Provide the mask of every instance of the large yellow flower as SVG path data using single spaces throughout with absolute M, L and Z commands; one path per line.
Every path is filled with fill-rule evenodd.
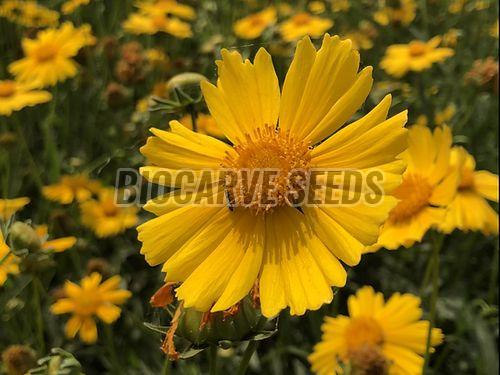
M 448 234 L 455 229 L 466 231 L 470 230 L 477 231 L 481 231 L 486 234 L 498 234 L 498 215 L 488 203 L 487 200 L 498 202 L 498 176 L 488 171 L 483 170 L 475 171 L 475 160 L 466 150 L 461 147 L 454 147 L 451 154 L 452 165 L 462 164 L 458 166 L 460 174 L 460 182 L 456 196 L 449 206 L 445 220 L 440 223 L 440 229 Z
M 83 278 L 80 285 L 67 281 L 64 286 L 64 294 L 66 295 L 51 306 L 52 313 L 57 314 L 64 314 L 71 313 L 72 317 L 67 322 L 65 328 L 65 333 L 68 338 L 74 338 L 78 332 L 81 340 L 86 343 L 94 343 L 97 339 L 97 329 L 95 318 L 97 317 L 105 323 L 110 324 L 117 320 L 121 314 L 121 310 L 117 305 L 123 304 L 132 295 L 129 291 L 119 288 L 121 281 L 120 276 L 114 276 L 101 283 L 102 279 L 101 275 L 97 273 L 92 273 L 91 275 Z
M 19 274 L 19 258 L 11 252 L 9 248 L 5 242 L 2 232 L 0 230 L 0 286 L 3 286 L 9 274 Z
M 306 12 L 302 12 L 296 14 L 279 25 L 279 30 L 284 41 L 293 41 L 307 35 L 314 38 L 319 38 L 328 30 L 333 26 L 333 21 L 329 19 L 314 16 Z
M 193 8 L 178 3 L 174 0 L 159 0 L 152 2 L 144 1 L 137 4 L 139 11 L 129 15 L 128 19 L 123 22 L 123 27 L 125 31 L 135 34 L 155 34 L 159 32 L 164 32 L 179 38 L 187 38 L 192 36 L 191 25 L 179 19 L 180 18 L 191 20 L 195 18 L 196 14 Z
M 82 223 L 93 231 L 97 237 L 101 238 L 113 236 L 123 232 L 128 228 L 133 227 L 137 222 L 137 208 L 133 207 L 122 207 L 116 204 L 115 199 L 115 190 L 103 188 L 99 192 L 97 200 L 91 199 L 86 201 L 81 204 L 81 215 Z
M 264 31 L 269 27 L 276 23 L 277 16 L 275 7 L 269 7 L 261 11 L 250 15 L 239 20 L 234 23 L 233 28 L 234 32 L 239 38 L 246 39 L 255 39 L 261 36 Z
M 157 172 L 188 169 L 194 171 L 230 169 L 238 171 L 271 168 L 279 170 L 279 187 L 271 193 L 279 204 L 269 210 L 262 198 L 249 193 L 264 187 L 256 181 L 248 191 L 228 198 L 226 202 L 237 201 L 237 208 L 206 206 L 200 204 L 176 205 L 178 190 L 148 202 L 145 208 L 159 216 L 138 227 L 139 240 L 143 242 L 141 251 L 150 265 L 164 264 L 167 281 L 183 283 L 177 290 L 177 297 L 184 301 L 184 306 L 203 311 L 219 311 L 227 309 L 242 299 L 258 283 L 262 313 L 269 318 L 289 306 L 291 314 L 302 314 L 309 309 L 316 309 L 333 299 L 332 286 L 344 286 L 347 274 L 338 259 L 349 265 L 357 265 L 364 247 L 377 241 L 380 226 L 396 202 L 393 197 L 382 193 L 380 203 L 375 206 L 360 202 L 348 207 L 323 206 L 291 207 L 286 200 L 287 186 L 295 181 L 289 175 L 290 170 L 321 168 L 359 169 L 364 171 L 379 170 L 384 178 L 385 194 L 399 184 L 404 165 L 396 156 L 406 149 L 406 111 L 386 120 L 391 101 L 389 95 L 366 116 L 341 129 L 364 102 L 372 86 L 372 67 L 367 67 L 358 73 L 360 54 L 351 48 L 351 42 L 325 35 L 321 49 L 317 52 L 308 36 L 299 42 L 281 92 L 270 54 L 261 48 L 256 55 L 253 64 L 235 51 L 222 50 L 222 60 L 217 62 L 219 76 L 216 87 L 207 81 L 201 83 L 204 96 L 210 111 L 232 146 L 205 135 L 194 133 L 176 121 L 170 122 L 171 132 L 152 129 L 154 135 L 141 150 L 153 165 L 140 169 L 144 176 L 159 184 Z M 195 200 L 208 196 L 219 198 L 224 195 L 224 180 L 215 180 Z M 163 180 L 164 185 L 173 186 L 174 182 Z
M 42 187 L 42 193 L 47 199 L 65 204 L 69 204 L 75 201 L 82 202 L 91 198 L 93 194 L 98 193 L 101 186 L 99 181 L 89 179 L 85 174 L 77 174 L 75 175 L 69 175 L 63 176 L 59 182 L 55 184 Z
M 383 59 L 379 65 L 389 74 L 399 78 L 403 76 L 410 71 L 418 72 L 429 69 L 434 63 L 441 62 L 454 55 L 453 49 L 447 48 L 437 48 L 441 42 L 441 37 L 435 37 L 427 42 L 417 40 L 413 41 L 408 44 L 398 44 L 389 46 Z
M 20 210 L 30 202 L 30 199 L 26 197 L 19 197 L 21 198 L 7 199 L 0 199 L 0 220 L 6 221 L 10 219 L 10 217 Z
M 453 200 L 458 186 L 458 174 L 457 169 L 450 165 L 450 158 L 452 139 L 451 130 L 447 126 L 436 128 L 433 133 L 426 126 L 414 125 L 409 129 L 409 147 L 403 156 L 408 165 L 403 177 L 403 183 L 394 190 L 394 194 L 400 201 L 390 214 L 388 219 L 382 228 L 378 242 L 369 250 L 377 249 L 382 246 L 388 249 L 396 249 L 401 246 L 410 247 L 416 242 L 421 241 L 426 232 L 431 228 L 436 226 L 444 220 L 448 204 Z
M 374 291 L 372 287 L 366 286 L 357 291 L 356 296 L 350 296 L 348 300 L 348 308 L 349 316 L 327 317 L 322 327 L 323 334 L 322 341 L 314 347 L 314 351 L 309 357 L 314 373 L 328 375 L 345 373 L 341 368 L 350 366 L 353 374 L 380 374 L 403 375 L 422 375 L 424 360 L 422 356 L 426 351 L 429 328 L 429 321 L 421 320 L 422 314 L 420 298 L 410 294 L 393 294 L 386 303 L 383 294 Z M 440 329 L 433 328 L 431 334 L 431 348 L 442 343 L 443 337 Z
M 25 84 L 10 80 L 0 81 L 0 115 L 9 116 L 14 112 L 22 109 L 28 106 L 32 106 L 50 101 L 53 97 L 49 92 L 36 90 Z
M 22 46 L 25 57 L 10 64 L 9 70 L 19 81 L 27 83 L 34 87 L 42 87 L 54 85 L 76 75 L 78 70 L 76 62 L 72 59 L 83 46 L 95 44 L 95 39 L 91 34 L 89 25 L 84 25 L 76 29 L 71 23 L 64 23 L 59 29 L 48 29 L 38 32 L 36 39 L 22 39 Z

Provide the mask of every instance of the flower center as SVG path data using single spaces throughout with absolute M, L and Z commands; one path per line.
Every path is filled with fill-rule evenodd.
M 426 179 L 421 176 L 413 174 L 408 174 L 410 175 L 404 176 L 402 184 L 394 190 L 394 196 L 401 200 L 392 211 L 389 216 L 389 220 L 396 223 L 404 221 L 418 213 L 429 204 L 429 199 L 432 194 L 432 188 Z
M 251 26 L 256 27 L 260 26 L 264 24 L 264 22 L 263 18 L 259 15 L 254 15 L 250 18 L 250 22 Z
M 424 43 L 420 41 L 411 41 L 409 45 L 409 51 L 411 56 L 414 57 L 418 57 L 424 55 L 427 51 L 427 45 Z
M 309 14 L 305 13 L 298 13 L 294 18 L 294 23 L 298 26 L 302 26 L 307 24 L 310 23 L 311 17 Z
M 118 212 L 118 208 L 114 203 L 112 200 L 107 200 L 100 203 L 104 214 L 105 216 L 110 217 L 116 216 Z
M 153 24 L 156 28 L 161 29 L 165 28 L 168 22 L 168 18 L 163 15 L 157 15 L 159 16 L 154 16 L 152 19 Z
M 459 190 L 468 190 L 473 188 L 474 186 L 474 176 L 472 171 L 470 170 L 464 169 L 466 170 L 462 170 L 462 174 L 461 179 L 459 186 Z
M 366 346 L 371 347 L 379 347 L 382 343 L 384 339 L 382 329 L 377 321 L 370 317 L 358 317 L 351 320 L 348 326 L 347 326 L 344 334 L 347 346 L 349 349 L 349 353 L 357 351 Z
M 13 96 L 16 90 L 16 86 L 14 81 L 6 80 L 8 81 L 0 81 L 0 98 L 5 98 Z
M 258 213 L 265 213 L 276 207 L 297 204 L 298 198 L 303 191 L 311 158 L 309 143 L 295 139 L 289 132 L 285 132 L 270 126 L 256 129 L 253 135 L 246 134 L 244 140 L 238 142 L 234 149 L 235 153 L 227 155 L 223 162 L 223 167 L 227 168 L 230 172 L 226 179 L 226 187 L 229 199 L 233 205 L 249 208 Z
M 94 288 L 90 290 L 83 290 L 79 296 L 77 301 L 75 312 L 79 315 L 90 315 L 95 314 L 101 302 L 99 294 Z
M 388 375 L 389 371 L 389 362 L 383 353 L 380 347 L 371 345 L 363 345 L 355 350 L 349 351 L 349 356 L 352 374 L 361 375 Z
M 39 47 L 35 49 L 33 54 L 35 59 L 39 62 L 45 62 L 51 60 L 53 60 L 56 56 L 58 54 L 59 50 L 57 46 L 53 44 L 44 44 L 39 46 Z

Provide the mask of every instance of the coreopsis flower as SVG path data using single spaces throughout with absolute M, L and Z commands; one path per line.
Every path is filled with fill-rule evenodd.
M 345 12 L 349 10 L 350 8 L 350 0 L 333 0 L 331 3 L 331 8 L 333 12 Z
M 486 234 L 498 234 L 498 215 L 492 207 L 488 204 L 487 199 L 498 203 L 498 176 L 486 170 L 482 170 L 476 171 L 476 164 L 473 156 L 468 153 L 463 147 L 453 147 L 451 154 L 451 163 L 459 168 L 460 180 L 457 193 L 454 199 L 450 204 L 444 220 L 439 224 L 439 229 L 445 233 L 449 233 L 455 229 L 466 231 L 480 231 Z
M 332 286 L 343 286 L 347 275 L 339 259 L 349 265 L 358 264 L 363 249 L 377 240 L 380 225 L 397 202 L 389 192 L 400 183 L 404 164 L 396 158 L 406 147 L 406 111 L 387 119 L 392 97 L 388 96 L 368 114 L 357 121 L 339 130 L 364 102 L 372 86 L 371 66 L 359 71 L 359 53 L 352 49 L 351 42 L 326 35 L 318 52 L 307 36 L 300 41 L 281 91 L 270 55 L 262 47 L 256 55 L 253 64 L 235 51 L 222 50 L 222 60 L 217 61 L 219 75 L 216 86 L 206 81 L 201 82 L 202 91 L 210 112 L 232 146 L 208 136 L 192 132 L 176 121 L 170 122 L 171 132 L 155 129 L 141 151 L 153 165 L 141 169 L 142 174 L 156 183 L 163 183 L 154 172 L 187 170 L 247 170 L 278 169 L 279 188 L 270 190 L 257 181 L 252 183 L 248 190 L 226 196 L 228 186 L 224 180 L 214 180 L 188 205 L 175 204 L 180 189 L 148 202 L 145 209 L 159 216 L 138 227 L 141 252 L 151 266 L 162 264 L 168 282 L 181 282 L 175 293 L 187 308 L 192 307 L 200 311 L 224 311 L 245 297 L 255 285 L 258 289 L 262 313 L 269 318 L 289 306 L 291 314 L 301 315 L 307 310 L 316 309 L 333 299 Z M 361 202 L 349 207 L 306 206 L 294 207 L 287 200 L 288 186 L 295 181 L 289 173 L 296 168 L 308 170 L 312 168 L 376 170 L 383 174 L 384 188 L 380 203 L 375 207 Z M 215 199 L 222 196 L 232 209 L 224 205 L 206 206 L 198 203 L 204 196 Z M 252 192 L 261 190 L 277 203 L 270 208 L 262 195 L 253 196 Z M 171 186 L 174 182 L 163 180 L 164 185 Z
M 72 59 L 82 47 L 95 44 L 95 38 L 91 35 L 90 26 L 86 24 L 76 29 L 71 23 L 67 22 L 57 29 L 48 29 L 38 32 L 36 39 L 30 39 L 26 38 L 22 40 L 22 47 L 25 56 L 21 59 L 14 62 L 9 65 L 9 70 L 20 82 L 27 83 L 36 88 L 48 86 L 52 86 L 76 75 L 78 71 L 76 62 Z
M 113 236 L 123 232 L 127 229 L 133 227 L 137 222 L 137 208 L 130 206 L 119 206 L 115 200 L 115 189 L 104 188 L 99 191 L 97 200 L 91 199 L 81 203 L 81 219 L 83 224 L 94 232 L 97 237 L 101 238 Z
M 441 37 L 435 37 L 426 42 L 415 40 L 407 44 L 398 44 L 389 46 L 383 59 L 380 64 L 381 68 L 385 70 L 389 74 L 399 78 L 403 76 L 410 71 L 420 72 L 429 69 L 434 63 L 441 62 L 454 55 L 453 49 L 447 48 L 437 48 L 441 42 Z
M 313 38 L 319 38 L 328 30 L 333 26 L 333 21 L 329 19 L 314 16 L 306 12 L 301 12 L 294 15 L 279 25 L 279 30 L 283 40 L 290 42 L 301 38 L 302 37 L 307 35 Z
M 90 0 L 69 0 L 64 2 L 61 6 L 61 12 L 66 15 L 70 14 L 76 11 L 76 9 L 77 9 L 82 6 L 90 4 Z
M 21 198 L 7 199 L 0 199 L 0 220 L 5 221 L 9 220 L 11 216 L 15 214 L 16 212 L 20 210 L 30 202 L 30 199 L 26 197 L 19 197 Z
M 206 134 L 216 138 L 223 139 L 225 134 L 219 129 L 215 120 L 211 115 L 201 113 L 198 114 L 196 119 L 197 131 L 202 134 Z M 191 115 L 185 115 L 178 121 L 189 129 L 193 130 L 192 119 Z
M 233 26 L 233 29 L 236 36 L 242 39 L 247 39 L 249 40 L 259 38 L 265 30 L 276 23 L 277 17 L 277 13 L 274 7 L 270 6 L 263 10 L 245 17 L 235 22 Z
M 456 14 L 461 13 L 466 3 L 466 0 L 454 0 L 450 2 L 448 6 L 448 11 L 453 14 Z
M 9 248 L 5 242 L 2 232 L 0 230 L 0 286 L 3 286 L 9 274 L 19 274 L 19 265 L 20 259 L 15 255 L 11 252 Z
M 98 337 L 96 322 L 97 317 L 106 324 L 110 324 L 117 320 L 121 313 L 121 309 L 117 306 L 123 304 L 130 298 L 131 294 L 128 290 L 120 289 L 121 277 L 117 275 L 110 278 L 102 282 L 102 276 L 97 273 L 94 273 L 82 279 L 79 285 L 67 280 L 64 285 L 64 297 L 60 299 L 51 306 L 51 312 L 54 314 L 72 314 L 65 327 L 65 333 L 68 338 L 74 338 L 78 332 L 82 341 L 89 344 L 96 342 Z
M 451 28 L 442 36 L 443 44 L 443 46 L 454 48 L 457 45 L 459 37 L 463 36 L 462 35 L 462 31 L 459 29 Z
M 321 14 L 325 12 L 326 11 L 326 7 L 324 2 L 320 1 L 312 1 L 308 4 L 308 8 L 311 13 L 316 14 Z
M 3 17 L 16 24 L 27 27 L 39 28 L 44 27 L 53 27 L 57 25 L 59 21 L 59 13 L 41 5 L 35 1 L 5 0 L 0 5 L 0 17 Z
M 396 1 L 394 6 L 390 6 L 386 5 L 386 2 L 382 0 L 379 5 L 379 10 L 373 13 L 373 19 L 381 25 L 386 26 L 391 23 L 395 24 L 399 24 L 403 26 L 409 26 L 416 16 L 416 8 L 417 8 L 415 0 L 400 0 Z
M 350 368 L 353 374 L 374 374 L 415 375 L 422 374 L 424 362 L 423 354 L 426 352 L 430 321 L 422 320 L 421 299 L 409 293 L 401 294 L 396 292 L 385 303 L 383 293 L 375 292 L 371 286 L 365 286 L 357 291 L 356 295 L 349 296 L 348 307 L 349 316 L 326 317 L 322 327 L 323 334 L 322 341 L 315 346 L 313 352 L 309 357 L 312 371 L 318 374 L 343 374 L 346 367 Z M 430 342 L 431 350 L 443 341 L 443 335 L 440 329 L 432 327 Z
M 123 22 L 123 27 L 125 31 L 134 34 L 155 34 L 161 32 L 167 33 L 178 38 L 187 38 L 192 36 L 192 32 L 190 24 L 183 21 L 180 18 L 190 20 L 195 18 L 196 14 L 193 8 L 176 2 L 175 0 L 158 0 L 154 2 L 147 2 L 149 1 L 140 2 L 136 5 L 139 9 L 138 11 L 129 15 L 128 19 Z
M 11 80 L 0 80 L 0 116 L 10 116 L 14 111 L 18 111 L 29 106 L 33 106 L 50 101 L 52 99 L 52 95 L 48 92 L 34 89 L 28 85 Z
M 393 193 L 400 201 L 390 213 L 389 217 L 383 226 L 377 244 L 366 250 L 374 250 L 384 247 L 388 249 L 396 249 L 401 246 L 410 247 L 416 242 L 420 242 L 427 231 L 441 223 L 445 218 L 447 207 L 455 196 L 458 184 L 458 170 L 450 165 L 450 157 L 452 141 L 451 131 L 448 126 L 436 128 L 433 133 L 426 126 L 414 125 L 409 129 L 409 146 L 403 157 L 407 164 L 401 185 L 395 189 Z
M 41 246 L 41 250 L 51 251 L 56 252 L 63 252 L 69 249 L 75 245 L 77 241 L 77 238 L 72 236 L 58 238 L 49 240 L 48 227 L 45 225 L 39 225 L 35 227 L 35 233 L 39 236 Z
M 76 174 L 74 175 L 66 175 L 61 177 L 60 181 L 55 184 L 44 186 L 42 189 L 42 193 L 44 197 L 50 200 L 58 202 L 62 204 L 69 204 L 75 201 L 82 202 L 91 198 L 93 194 L 98 193 L 101 187 L 100 181 L 89 179 L 87 175 L 83 174 Z

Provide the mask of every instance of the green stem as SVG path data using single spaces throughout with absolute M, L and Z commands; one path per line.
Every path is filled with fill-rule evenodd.
M 250 341 L 244 353 L 237 372 L 237 375 L 245 375 L 251 358 L 255 352 L 260 342 L 256 341 Z
M 434 326 L 436 315 L 436 308 L 439 291 L 439 279 L 440 257 L 440 253 L 444 240 L 444 235 L 440 234 L 436 234 L 433 242 L 434 246 L 431 260 L 433 265 L 432 270 L 432 293 L 430 299 L 430 311 L 429 326 L 427 335 L 426 348 L 424 359 L 423 375 L 426 373 L 428 368 L 430 355 L 432 338 L 432 331 Z
M 165 375 L 169 375 L 170 373 L 170 361 L 167 356 L 164 362 L 163 368 L 162 370 L 162 374 Z
M 32 284 L 33 288 L 33 304 L 35 311 L 36 336 L 38 341 L 38 345 L 40 349 L 40 353 L 44 353 L 45 351 L 44 329 L 44 325 L 42 312 L 41 307 L 41 298 L 40 293 L 41 287 L 40 282 L 37 276 L 34 276 Z
M 114 343 L 112 329 L 110 325 L 106 324 L 104 325 L 105 341 L 106 345 L 110 358 L 111 363 L 113 367 L 110 372 L 118 375 L 123 373 L 116 353 L 116 349 Z
M 217 345 L 211 344 L 209 348 L 209 374 L 212 375 L 217 375 Z
M 494 304 L 498 283 L 499 253 L 499 246 L 497 241 L 494 250 L 494 256 L 490 278 L 489 288 L 488 295 L 488 303 L 490 304 Z

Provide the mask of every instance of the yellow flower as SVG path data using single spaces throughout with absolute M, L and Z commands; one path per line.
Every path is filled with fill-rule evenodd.
M 389 74 L 399 78 L 403 76 L 409 71 L 414 71 L 418 72 L 429 69 L 435 62 L 441 62 L 454 55 L 454 51 L 449 48 L 437 48 L 441 41 L 441 37 L 435 37 L 427 42 L 423 42 L 418 40 L 413 41 L 408 44 L 399 44 L 388 46 L 385 56 L 379 65 Z
M 28 106 L 32 106 L 50 101 L 52 99 L 52 95 L 46 91 L 33 90 L 29 85 L 10 80 L 0 80 L 0 115 L 6 116 L 10 116 L 12 112 L 20 110 Z
M 15 255 L 11 252 L 9 248 L 5 242 L 2 232 L 0 230 L 0 286 L 3 286 L 9 274 L 19 274 L 19 263 L 20 259 Z
M 190 20 L 195 18 L 196 15 L 193 8 L 178 3 L 174 0 L 158 0 L 155 2 L 140 2 L 136 5 L 140 10 L 129 15 L 128 19 L 123 22 L 123 27 L 125 31 L 134 34 L 155 34 L 159 32 L 164 32 L 179 38 L 187 38 L 192 36 L 191 26 L 187 23 L 182 21 L 174 16 Z
M 332 5 L 331 7 L 333 12 L 345 12 L 349 10 L 350 8 L 350 4 L 349 0 L 334 0 L 332 1 Z
M 169 62 L 169 57 L 160 49 L 156 48 L 152 48 L 145 51 L 144 50 L 144 55 L 147 61 L 154 66 L 166 68 L 168 66 Z
M 202 134 L 206 134 L 219 139 L 224 139 L 224 133 L 219 129 L 215 120 L 211 115 L 200 113 L 197 117 L 196 121 L 197 127 L 197 131 Z M 192 120 L 190 115 L 185 115 L 178 121 L 192 131 Z
M 456 47 L 458 40 L 458 38 L 462 35 L 462 31 L 458 29 L 452 28 L 451 27 L 443 36 L 443 45 L 449 47 Z
M 392 23 L 396 24 L 400 24 L 403 26 L 409 26 L 416 16 L 416 4 L 415 0 L 399 0 L 395 2 L 398 6 L 386 6 L 385 1 L 381 1 L 379 5 L 380 9 L 374 13 L 373 17 L 375 21 L 381 25 L 386 26 Z
M 307 35 L 313 38 L 319 38 L 329 29 L 333 26 L 333 21 L 329 19 L 314 16 L 306 12 L 302 12 L 296 14 L 279 25 L 280 32 L 283 39 L 288 42 L 296 40 Z
M 349 39 L 351 40 L 353 44 L 353 48 L 367 50 L 372 48 L 373 46 L 373 42 L 370 38 L 364 31 L 360 30 L 356 30 L 354 31 L 348 32 L 343 35 L 344 40 L 345 39 Z
M 115 203 L 115 189 L 104 188 L 99 191 L 98 200 L 91 199 L 86 201 L 81 204 L 81 211 L 82 223 L 96 234 L 97 237 L 101 238 L 113 236 L 123 232 L 128 228 L 133 227 L 137 222 L 137 209 L 134 207 L 124 207 L 120 206 Z
M 90 344 L 97 341 L 97 335 L 96 317 L 105 323 L 110 324 L 117 320 L 121 313 L 121 309 L 117 306 L 125 303 L 131 296 L 131 292 L 119 288 L 121 281 L 121 276 L 114 276 L 101 283 L 102 279 L 101 275 L 96 272 L 82 279 L 80 285 L 75 284 L 68 280 L 64 286 L 65 297 L 61 298 L 50 307 L 53 314 L 72 314 L 65 327 L 65 333 L 68 338 L 74 338 L 78 332 L 81 340 L 86 343 Z
M 392 97 L 387 96 L 367 115 L 340 130 L 358 110 L 372 89 L 371 66 L 358 72 L 360 58 L 358 52 L 352 49 L 350 41 L 341 41 L 338 36 L 325 35 L 321 49 L 317 51 L 308 36 L 298 42 L 296 51 L 281 91 L 270 55 L 262 47 L 257 53 L 253 62 L 244 60 L 237 51 L 222 50 L 222 60 L 217 61 L 218 75 L 217 86 L 205 81 L 201 82 L 202 91 L 210 112 L 232 146 L 203 134 L 194 133 L 176 121 L 170 122 L 170 132 L 157 129 L 140 150 L 153 165 L 140 169 L 143 175 L 155 183 L 162 183 L 154 172 L 186 170 L 234 170 L 278 168 L 278 179 L 283 182 L 278 189 L 269 191 L 258 182 L 253 182 L 249 191 L 265 190 L 279 203 L 272 208 L 267 207 L 261 197 L 243 191 L 228 199 L 237 203 L 235 208 L 197 204 L 202 197 L 224 197 L 225 180 L 216 180 L 197 196 L 194 203 L 178 206 L 176 199 L 180 189 L 148 202 L 145 209 L 159 216 L 138 227 L 141 252 L 151 267 L 163 263 L 167 282 L 183 282 L 177 290 L 177 297 L 188 307 L 201 311 L 222 311 L 237 303 L 257 284 L 263 314 L 269 318 L 289 306 L 291 314 L 300 315 L 331 301 L 333 297 L 331 286 L 344 286 L 347 274 L 338 259 L 351 266 L 358 263 L 363 249 L 377 240 L 380 226 L 397 202 L 389 191 L 400 183 L 404 164 L 396 158 L 406 147 L 406 111 L 387 119 Z M 286 202 L 287 187 L 291 183 L 289 172 L 297 168 L 309 170 L 311 168 L 377 170 L 383 175 L 385 191 L 379 195 L 381 202 L 375 207 L 362 202 L 350 207 L 300 206 L 301 211 Z M 163 180 L 163 184 L 171 187 L 173 183 Z
M 348 308 L 349 316 L 326 317 L 322 327 L 323 334 L 321 342 L 317 344 L 309 358 L 313 372 L 320 374 L 343 374 L 341 366 L 350 366 L 353 374 L 368 374 L 415 375 L 422 374 L 424 362 L 423 355 L 426 351 L 429 328 L 429 322 L 421 319 L 422 315 L 421 302 L 420 298 L 408 293 L 403 294 L 395 293 L 385 303 L 383 293 L 375 292 L 371 286 L 365 286 L 348 298 Z M 440 329 L 432 328 L 430 341 L 431 349 L 443 342 L 443 335 Z
M 77 243 L 77 238 L 72 236 L 66 237 L 57 238 L 57 239 L 48 240 L 49 235 L 48 234 L 48 229 L 46 225 L 40 225 L 35 227 L 35 232 L 40 240 L 41 245 L 41 249 L 44 250 L 56 252 L 63 252 L 73 247 Z
M 461 13 L 466 3 L 466 0 L 454 0 L 449 4 L 448 9 L 448 11 L 453 14 L 456 14 Z
M 453 104 L 449 104 L 444 110 L 440 111 L 435 114 L 434 121 L 436 125 L 442 125 L 450 123 L 450 122 L 455 115 L 456 113 L 456 106 Z
M 81 174 L 77 174 L 75 175 L 67 175 L 62 177 L 58 183 L 52 185 L 44 186 L 42 189 L 42 193 L 46 199 L 58 202 L 62 204 L 69 204 L 76 200 L 82 202 L 91 198 L 92 194 L 97 193 L 100 189 L 100 181 L 89 179 L 87 175 Z
M 90 26 L 86 25 L 76 28 L 70 23 L 66 23 L 57 29 L 48 29 L 38 32 L 36 39 L 23 39 L 22 46 L 25 57 L 10 64 L 9 71 L 16 76 L 19 81 L 28 83 L 33 87 L 42 87 L 54 85 L 76 75 L 77 73 L 77 63 L 72 59 L 82 47 L 96 43 L 90 32 Z
M 308 8 L 311 13 L 316 14 L 320 14 L 325 12 L 326 8 L 325 4 L 321 1 L 312 1 L 308 4 Z
M 61 12 L 66 15 L 73 13 L 75 10 L 81 6 L 86 5 L 90 3 L 90 0 L 69 0 L 65 2 L 64 2 L 61 7 Z
M 21 198 L 9 199 L 0 199 L 0 220 L 6 221 L 10 219 L 10 217 L 20 210 L 30 202 L 30 199 L 26 197 L 19 197 Z
M 475 160 L 466 150 L 461 147 L 453 147 L 451 155 L 451 164 L 459 168 L 460 176 L 460 182 L 456 196 L 449 206 L 445 220 L 440 223 L 440 230 L 448 234 L 455 229 L 466 231 L 470 230 L 477 231 L 481 231 L 485 234 L 498 234 L 498 215 L 488 203 L 487 200 L 498 202 L 498 176 L 488 171 L 483 170 L 475 171 Z
M 242 39 L 255 39 L 261 36 L 264 31 L 269 27 L 276 23 L 277 16 L 276 15 L 276 9 L 273 7 L 269 7 L 259 12 L 252 14 L 244 18 L 239 20 L 234 23 L 233 28 L 235 35 Z
M 393 193 L 400 201 L 390 213 L 389 218 L 383 226 L 377 244 L 366 250 L 376 250 L 382 247 L 389 249 L 396 249 L 401 246 L 409 247 L 420 241 L 429 229 L 436 226 L 443 221 L 446 213 L 447 206 L 454 198 L 458 183 L 458 170 L 450 165 L 450 158 L 452 139 L 451 131 L 447 126 L 436 128 L 433 133 L 426 127 L 414 124 L 409 131 L 409 147 L 402 157 L 409 164 L 404 173 L 402 183 Z
M 10 21 L 25 27 L 29 27 L 38 28 L 51 26 L 52 27 L 58 25 L 59 13 L 50 9 L 40 5 L 35 1 L 6 0 L 0 4 L 0 17 L 6 18 Z

